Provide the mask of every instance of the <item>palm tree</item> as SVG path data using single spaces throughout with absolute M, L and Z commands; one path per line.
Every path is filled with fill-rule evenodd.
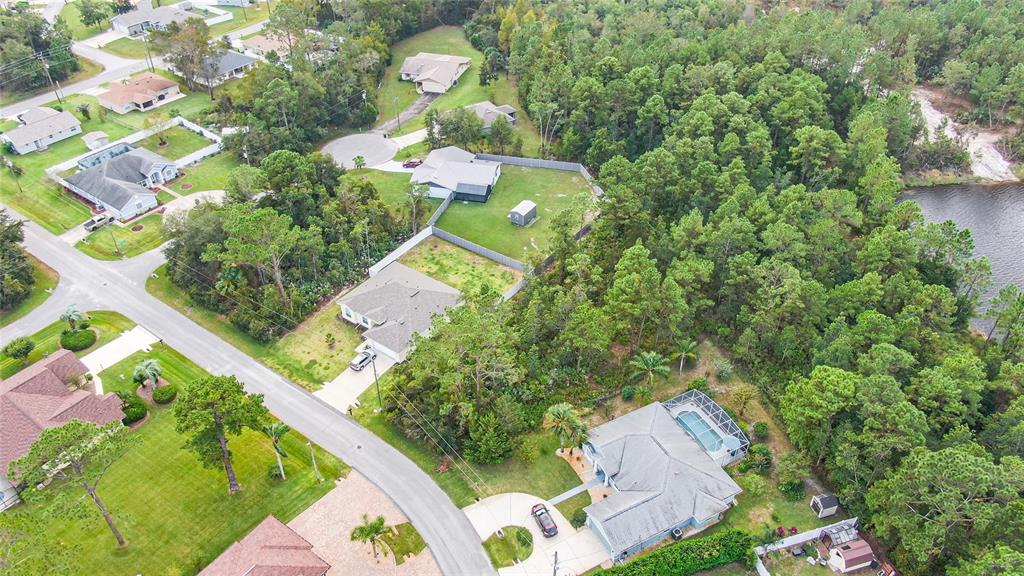
M 147 381 L 151 382 L 155 388 L 157 384 L 158 380 L 162 373 L 162 368 L 157 360 L 146 358 L 135 367 L 133 377 L 135 381 L 143 384 Z
M 569 448 L 569 454 L 571 455 L 575 447 L 580 446 L 588 439 L 588 427 L 574 408 L 568 403 L 563 402 L 549 407 L 545 414 L 543 425 L 545 429 L 554 431 L 559 435 L 561 449 Z
M 351 541 L 358 541 L 371 544 L 374 553 L 374 557 L 378 558 L 378 552 L 377 543 L 392 530 L 384 525 L 386 521 L 384 516 L 377 516 L 374 520 L 370 520 L 367 514 L 363 514 L 363 523 L 353 529 L 350 535 Z M 387 555 L 387 550 L 383 548 L 385 556 Z
M 690 361 L 696 362 L 699 357 L 698 343 L 691 339 L 682 339 L 676 342 L 677 350 L 672 357 L 679 360 L 679 371 L 681 372 L 684 365 Z
M 74 304 L 68 306 L 64 312 L 61 315 L 59 319 L 68 323 L 70 330 L 76 330 L 79 322 L 83 320 L 83 314 L 77 310 Z
M 271 423 L 264 425 L 261 430 L 271 441 L 277 461 L 278 467 L 282 480 L 287 480 L 283 466 L 282 457 L 288 457 L 281 444 L 282 439 L 290 430 L 289 426 L 280 421 L 276 421 Z
M 655 376 L 667 377 L 670 373 L 666 358 L 659 353 L 652 351 L 638 353 L 629 363 L 635 370 L 631 373 L 631 377 L 635 380 L 644 379 L 648 388 L 652 388 Z

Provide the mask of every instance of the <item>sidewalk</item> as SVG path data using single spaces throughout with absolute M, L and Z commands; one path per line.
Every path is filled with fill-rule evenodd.
M 141 350 L 148 351 L 153 343 L 160 341 L 157 337 L 141 326 L 137 326 L 123 333 L 116 339 L 82 358 L 81 360 L 94 375 L 126 358 L 132 354 Z

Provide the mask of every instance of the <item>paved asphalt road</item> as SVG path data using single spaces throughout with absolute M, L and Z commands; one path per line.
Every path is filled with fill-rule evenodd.
M 365 475 L 394 501 L 421 533 L 445 574 L 461 576 L 491 575 L 495 573 L 469 520 L 431 479 L 410 460 L 351 419 L 241 352 L 146 292 L 145 279 L 165 259 L 157 249 L 126 261 L 102 262 L 91 259 L 31 221 L 25 224 L 26 249 L 61 274 L 58 287 L 50 298 L 27 316 L 0 330 L 0 341 L 31 334 L 54 321 L 67 306 L 73 303 L 81 310 L 115 310 L 127 316 L 213 374 L 235 374 L 250 391 L 263 394 L 268 408 L 280 419 Z

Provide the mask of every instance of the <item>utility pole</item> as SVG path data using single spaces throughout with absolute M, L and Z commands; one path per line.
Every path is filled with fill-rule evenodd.
M 376 354 L 372 347 L 367 347 L 371 354 L 371 363 L 373 371 L 374 377 L 374 381 L 378 398 L 378 407 L 375 411 L 375 413 L 379 413 L 383 409 L 382 399 L 379 387 L 378 374 L 375 364 L 375 356 Z
M 39 59 L 43 67 L 51 87 L 54 91 L 59 103 L 63 106 L 63 102 L 59 93 L 58 89 L 54 87 L 54 82 L 49 72 L 49 65 L 46 61 L 42 54 L 38 54 Z
M 315 452 L 313 447 L 310 441 L 307 441 L 307 446 L 310 452 L 311 460 L 315 475 L 318 483 L 322 481 L 322 478 L 319 472 L 315 457 Z
M 558 570 L 558 551 L 556 550 L 554 555 L 553 572 L 553 576 L 557 576 Z
M 150 72 L 154 72 L 154 69 L 148 36 L 148 34 L 143 36 L 143 39 L 146 50 L 147 57 L 146 60 Z

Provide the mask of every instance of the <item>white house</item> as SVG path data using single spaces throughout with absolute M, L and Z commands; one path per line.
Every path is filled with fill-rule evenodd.
M 418 93 L 428 93 L 443 94 L 458 82 L 458 78 L 470 67 L 471 59 L 467 57 L 421 52 L 416 55 L 406 58 L 401 67 L 400 72 L 401 80 L 415 82 Z
M 428 335 L 434 315 L 444 314 L 445 310 L 458 305 L 460 294 L 459 290 L 396 262 L 387 266 L 378 273 L 337 300 L 341 310 L 341 318 L 365 329 L 363 336 L 366 341 L 376 352 L 384 354 L 397 362 L 405 360 L 411 348 L 415 334 Z
M 102 208 L 119 220 L 127 220 L 157 207 L 156 194 L 151 189 L 176 177 L 178 173 L 176 163 L 144 149 L 137 149 L 121 144 L 78 161 L 81 168 L 88 159 L 95 158 L 100 160 L 64 180 L 69 190 Z M 117 154 L 109 151 L 115 148 L 114 152 L 128 148 Z
M 81 123 L 75 116 L 68 112 L 55 110 L 47 107 L 39 107 L 28 110 L 18 116 L 21 126 L 0 134 L 0 139 L 12 148 L 15 153 L 20 154 L 44 150 L 50 145 L 81 133 Z
M 492 161 L 477 159 L 474 154 L 453 146 L 448 146 L 430 152 L 422 164 L 415 169 L 411 179 L 413 183 L 427 185 L 429 190 L 429 196 L 435 198 L 445 198 L 454 191 L 456 200 L 462 200 L 478 202 L 486 202 L 501 174 L 501 163 Z

